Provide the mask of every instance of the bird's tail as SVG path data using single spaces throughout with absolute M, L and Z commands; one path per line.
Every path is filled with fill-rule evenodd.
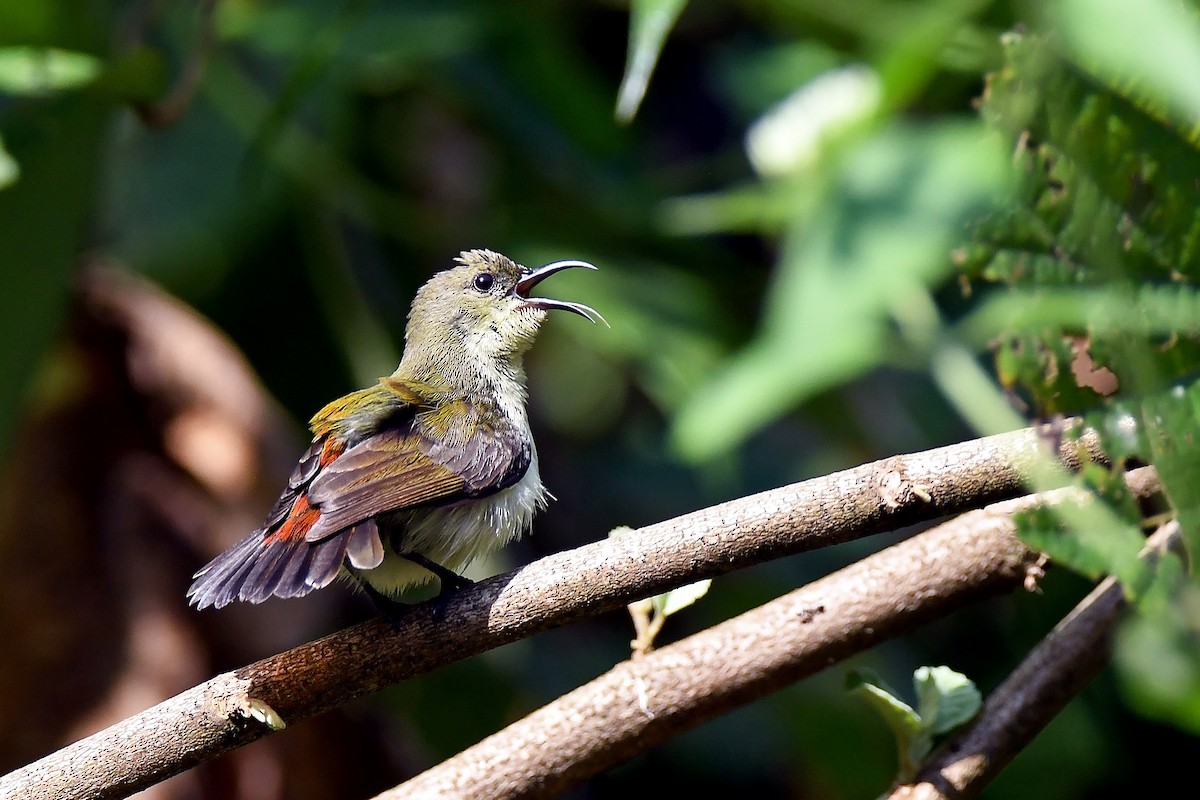
M 344 560 L 352 529 L 318 542 L 306 542 L 303 536 L 283 537 L 273 535 L 267 530 L 259 529 L 216 557 L 196 574 L 187 594 L 191 603 L 201 609 L 211 606 L 220 608 L 236 600 L 258 604 L 270 597 L 296 597 L 328 585 L 338 574 Z
M 347 559 L 352 567 L 365 570 L 378 567 L 384 556 L 379 527 L 373 518 L 367 518 L 315 538 L 309 535 L 321 517 L 320 509 L 308 501 L 307 488 L 318 471 L 342 452 L 343 442 L 322 436 L 313 443 L 297 465 L 285 489 L 268 516 L 265 525 L 216 557 L 196 574 L 187 594 L 191 603 L 202 609 L 211 606 L 220 608 L 236 600 L 259 603 L 271 597 L 294 597 L 307 594 L 332 582 Z

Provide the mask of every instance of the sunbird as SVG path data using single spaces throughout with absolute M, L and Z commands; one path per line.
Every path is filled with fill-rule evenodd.
M 326 404 L 309 422 L 313 438 L 262 526 L 198 570 L 186 595 L 198 608 L 305 595 L 344 574 L 363 588 L 386 616 L 398 611 L 396 597 L 408 588 L 439 578 L 441 598 L 469 583 L 460 573 L 471 561 L 521 536 L 547 501 L 526 409 L 527 391 L 523 359 L 550 310 L 570 311 L 594 322 L 604 317 L 582 303 L 529 296 L 545 278 L 568 268 L 597 269 L 588 262 L 564 259 L 531 270 L 490 249 L 463 251 L 452 267 L 436 274 L 416 292 L 408 317 L 403 355 L 395 372 L 372 385 Z

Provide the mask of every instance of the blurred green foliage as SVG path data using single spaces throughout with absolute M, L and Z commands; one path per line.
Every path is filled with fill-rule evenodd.
M 243 348 L 271 390 L 298 421 L 337 395 L 391 371 L 402 343 L 403 315 L 414 288 L 463 248 L 492 247 L 530 264 L 571 256 L 599 264 L 594 276 L 564 275 L 552 290 L 600 308 L 612 330 L 553 321 L 530 358 L 531 398 L 545 473 L 559 501 L 508 558 L 525 559 L 762 488 L 1016 424 L 1010 399 L 1027 415 L 1088 412 L 1119 459 L 1156 462 L 1193 549 L 1200 531 L 1195 413 L 1200 223 L 1197 210 L 1200 35 L 1194 3 L 1169 0 L 1031 3 L 978 0 L 716 3 L 528 3 L 224 0 L 215 4 L 31 0 L 0 5 L 0 448 L 9 441 L 63 318 L 74 271 L 88 254 L 130 265 L 205 312 Z M 625 796 L 631 788 L 756 790 L 761 796 L 849 797 L 883 789 L 893 766 L 887 738 L 823 677 L 689 735 L 581 791 L 580 797 Z M 629 620 L 614 619 L 542 636 L 388 692 L 404 733 L 432 764 L 628 655 Z M 1173 766 L 1159 755 L 1184 734 L 1130 715 L 1110 683 L 1101 683 L 1020 756 L 989 796 L 1024 796 L 1052 762 L 1056 798 L 1144 788 L 1134 768 L 1152 758 L 1165 784 Z M 1036 602 L 993 604 L 855 660 L 893 677 L 926 663 L 949 663 L 987 690 L 1078 597 L 1081 582 L 1058 575 Z M 1121 680 L 1138 710 L 1195 732 L 1200 693 L 1194 587 L 1173 579 L 1180 601 L 1147 602 L 1118 647 Z M 671 624 L 673 636 L 735 613 L 868 552 L 869 542 L 728 576 Z M 1133 525 L 1116 502 L 1112 516 L 1127 547 L 1070 542 L 1059 553 L 1090 573 L 1129 567 Z M 144 121 L 200 67 L 200 79 L 176 120 L 158 127 Z M 1103 369 L 1119 379 L 1119 393 L 1098 391 Z M 1047 536 L 1070 536 L 1058 518 L 1040 526 Z

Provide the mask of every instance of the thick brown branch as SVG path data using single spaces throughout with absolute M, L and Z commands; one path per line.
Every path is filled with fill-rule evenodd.
M 887 460 L 740 499 L 550 557 L 461 591 L 445 605 L 445 618 L 436 622 L 429 606 L 418 606 L 394 628 L 381 621 L 369 621 L 215 678 L 0 779 L 0 798 L 20 797 L 35 785 L 42 799 L 123 797 L 226 751 L 258 739 L 271 730 L 247 715 L 252 704 L 266 704 L 290 723 L 405 679 L 532 634 L 620 607 L 637 598 L 770 559 L 958 512 L 1021 493 L 1023 477 L 1041 456 L 1043 431 L 1025 430 Z M 1067 446 L 1061 456 L 1070 465 L 1077 462 L 1077 451 Z
M 1021 508 L 1090 499 L 1085 492 L 1063 489 L 1004 502 L 964 515 L 731 620 L 639 658 L 631 659 L 463 752 L 377 798 L 381 800 L 416 800 L 420 798 L 531 798 L 555 796 L 591 776 L 738 705 L 745 704 L 926 621 L 950 612 L 982 594 L 1019 587 L 1038 559 L 1015 538 L 1012 514 Z M 1142 495 L 1158 491 L 1150 470 L 1133 487 Z

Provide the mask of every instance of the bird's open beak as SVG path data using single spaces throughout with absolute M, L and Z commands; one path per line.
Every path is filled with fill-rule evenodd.
M 529 293 L 538 284 L 551 275 L 565 269 L 574 268 L 598 269 L 593 265 L 587 262 L 576 260 L 565 260 L 550 263 L 530 271 L 514 286 L 514 293 L 525 300 L 525 306 L 549 310 L 554 309 L 570 311 L 584 317 L 593 323 L 600 321 L 608 324 L 601 314 L 590 307 L 581 303 L 538 297 L 529 297 Z

